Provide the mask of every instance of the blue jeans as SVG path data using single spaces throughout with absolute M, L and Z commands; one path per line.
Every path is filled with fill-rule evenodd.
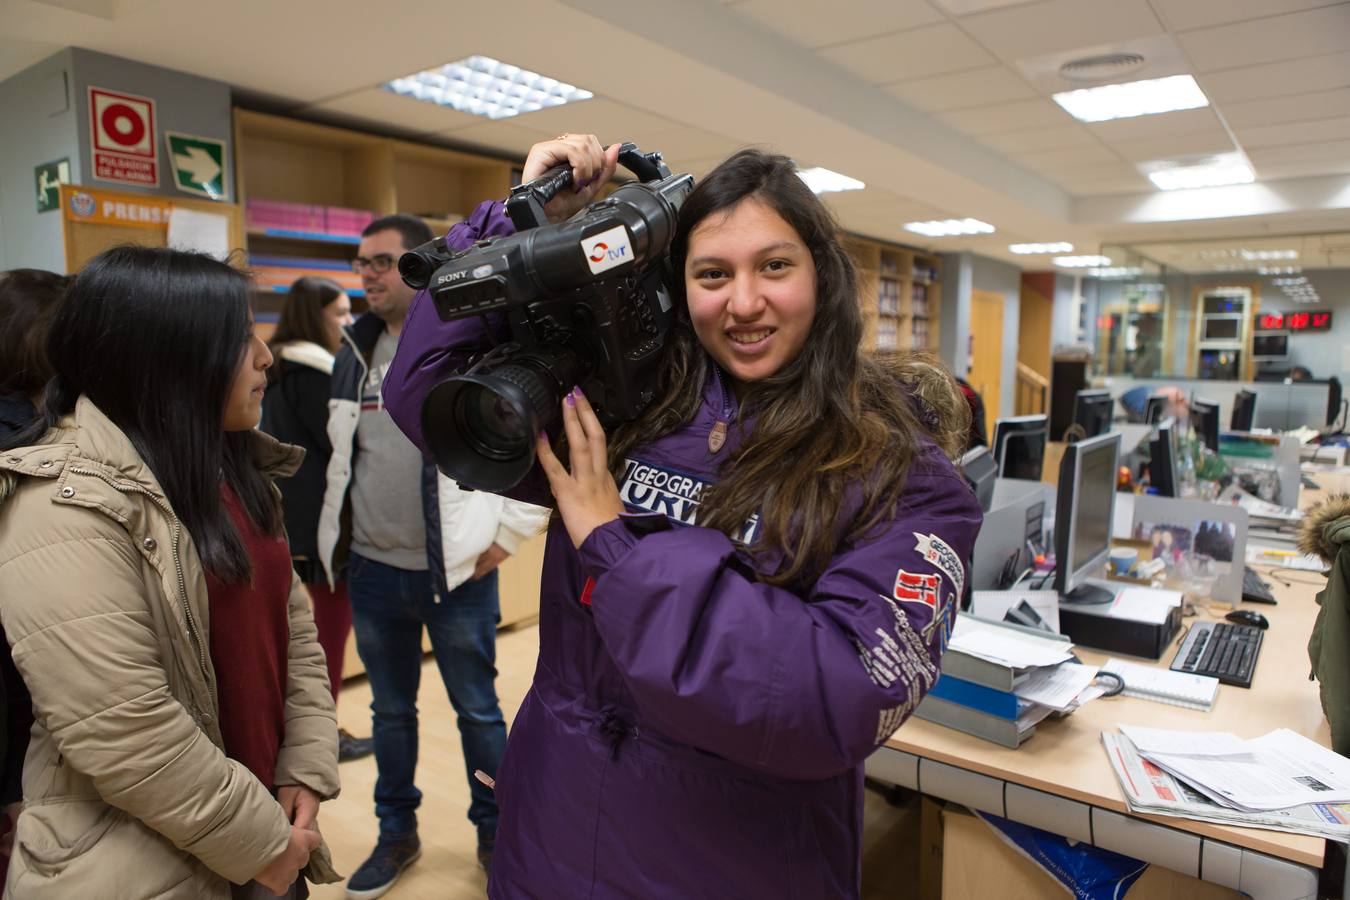
M 349 586 L 357 648 L 372 688 L 373 738 L 378 775 L 374 795 L 382 839 L 398 839 L 417 832 L 416 811 L 422 795 L 413 783 L 418 755 L 418 718 L 416 702 L 421 674 L 423 626 L 427 629 L 441 676 L 457 716 L 471 797 L 468 816 L 477 828 L 479 840 L 494 840 L 499 812 L 492 791 L 473 776 L 480 769 L 494 778 L 506 743 L 506 726 L 495 689 L 495 635 L 499 617 L 498 574 L 495 570 L 478 581 L 468 581 L 443 598 L 436 597 L 430 572 L 403 570 L 352 553 L 349 571 Z

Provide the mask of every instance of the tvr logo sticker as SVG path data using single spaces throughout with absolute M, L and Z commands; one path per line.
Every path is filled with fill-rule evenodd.
M 625 227 L 620 225 L 605 231 L 583 238 L 579 244 L 592 274 L 598 274 L 633 260 L 632 247 Z

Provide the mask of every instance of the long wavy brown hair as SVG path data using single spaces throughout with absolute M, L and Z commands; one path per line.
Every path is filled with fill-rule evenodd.
M 699 184 L 681 208 L 673 252 L 677 289 L 677 318 L 658 379 L 657 399 L 637 421 L 617 429 L 610 441 L 610 467 L 619 481 L 628 452 L 685 426 L 696 416 L 715 365 L 697 340 L 688 313 L 683 276 L 690 235 L 700 223 L 752 197 L 774 209 L 796 231 L 812 254 L 817 276 L 817 306 L 811 332 L 800 354 L 771 377 L 745 385 L 740 410 L 743 419 L 753 418 L 753 427 L 719 474 L 719 481 L 701 497 L 698 524 L 734 536 L 756 512 L 763 523 L 751 551 L 761 556 L 781 551 L 782 563 L 763 578 L 770 583 L 804 589 L 814 583 L 842 543 L 852 542 L 895 514 L 908 471 L 926 436 L 952 458 L 962 451 L 971 413 L 949 372 L 929 353 L 869 357 L 860 350 L 863 328 L 857 273 L 832 214 L 798 177 L 794 163 L 786 157 L 747 148 L 724 161 Z M 849 521 L 840 521 L 849 494 L 862 500 Z

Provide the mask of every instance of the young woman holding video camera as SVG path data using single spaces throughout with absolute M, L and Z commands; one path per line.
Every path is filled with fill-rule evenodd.
M 949 461 L 964 444 L 970 412 L 948 373 L 922 357 L 885 361 L 864 356 L 856 275 L 830 215 L 784 157 L 743 150 L 713 170 L 684 202 L 671 252 L 684 281 L 654 401 L 639 420 L 605 433 L 584 395 L 569 393 L 561 408 L 565 451 L 541 435 L 536 448 L 543 479 L 526 479 L 515 495 L 557 507 L 543 566 L 539 668 L 513 728 L 495 788 L 502 811 L 489 893 L 493 897 L 841 898 L 859 896 L 864 759 L 894 732 L 933 684 L 981 519 L 979 505 Z M 390 412 L 417 442 L 422 399 L 485 337 L 475 319 L 443 323 L 425 293 L 417 297 L 384 393 Z M 592 137 L 565 135 L 532 148 L 524 171 L 526 181 L 564 162 L 582 189 L 550 204 L 550 220 L 559 221 L 586 202 L 614 170 L 614 155 Z M 449 237 L 454 246 L 509 231 L 498 204 L 488 204 Z

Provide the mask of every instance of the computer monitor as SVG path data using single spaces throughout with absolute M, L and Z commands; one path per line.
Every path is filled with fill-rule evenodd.
M 1288 359 L 1289 336 L 1287 332 L 1257 332 L 1253 334 L 1252 359 L 1256 361 L 1276 361 Z
M 1109 391 L 1104 389 L 1078 390 L 1075 401 L 1074 423 L 1082 427 L 1088 438 L 1102 435 L 1110 431 L 1114 402 Z
M 1326 426 L 1333 428 L 1344 428 L 1343 412 L 1342 384 L 1338 376 L 1333 375 L 1328 378 L 1328 401 Z
M 1257 393 L 1243 389 L 1236 393 L 1230 420 L 1230 431 L 1251 431 L 1253 427 L 1255 406 L 1257 398 Z
M 1199 398 L 1195 398 L 1191 405 L 1191 421 L 1201 442 L 1212 451 L 1217 453 L 1219 448 L 1219 420 L 1220 408 L 1218 402 Z
M 1048 433 L 1048 416 L 1041 414 L 997 419 L 995 423 L 993 451 L 1000 477 L 1036 481 L 1040 481 Z
M 1109 555 L 1114 509 L 1121 435 L 1114 433 L 1080 441 L 1066 448 L 1060 465 L 1054 536 L 1056 562 L 1055 587 L 1064 602 L 1090 604 L 1111 602 L 1113 596 L 1109 590 L 1087 584 L 1087 579 L 1100 569 Z
M 980 446 L 972 449 L 963 455 L 960 461 L 960 466 L 963 476 L 974 492 L 983 511 L 987 512 L 991 509 L 996 479 L 998 475 L 998 465 L 988 448 Z
M 1180 468 L 1177 453 L 1176 421 L 1172 416 L 1160 422 L 1156 434 L 1151 441 L 1149 467 L 1150 483 L 1162 497 L 1179 497 L 1179 476 Z
M 1165 416 L 1169 400 L 1168 396 L 1158 394 L 1147 397 L 1143 423 L 1151 425 L 1161 422 Z

